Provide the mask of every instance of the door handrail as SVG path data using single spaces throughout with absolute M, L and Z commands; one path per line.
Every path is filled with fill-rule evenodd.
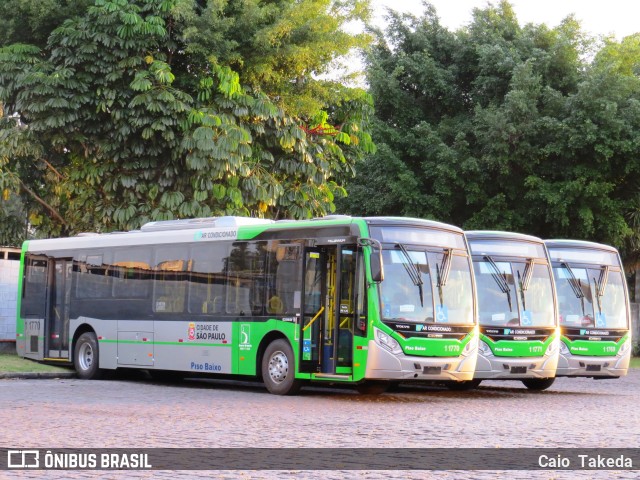
M 324 310 L 326 308 L 323 306 L 322 305 L 320 309 L 317 313 L 312 319 L 302 330 L 303 332 L 307 330 L 318 318 Z

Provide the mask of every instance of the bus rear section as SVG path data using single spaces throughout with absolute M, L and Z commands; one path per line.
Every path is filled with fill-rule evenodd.
M 544 242 L 536 237 L 508 232 L 471 231 L 466 233 L 473 259 L 479 311 L 480 343 L 478 360 L 473 382 L 468 383 L 470 388 L 476 386 L 483 380 L 520 380 L 528 389 L 539 390 L 548 388 L 554 381 L 559 355 L 559 339 L 553 277 Z
M 622 263 L 616 249 L 607 245 L 584 241 L 562 240 L 547 240 L 546 243 L 552 262 L 557 292 L 562 337 L 560 347 L 560 357 L 557 376 L 592 377 L 596 379 L 617 378 L 627 374 L 631 355 L 630 310 L 628 294 Z

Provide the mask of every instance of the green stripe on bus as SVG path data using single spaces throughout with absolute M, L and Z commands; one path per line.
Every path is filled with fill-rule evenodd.
M 123 340 L 111 340 L 103 339 L 98 341 L 101 343 L 110 343 L 129 344 L 152 345 L 169 345 L 188 346 L 221 347 L 231 347 L 231 344 L 218 344 L 202 343 L 180 342 L 167 342 L 149 341 Z

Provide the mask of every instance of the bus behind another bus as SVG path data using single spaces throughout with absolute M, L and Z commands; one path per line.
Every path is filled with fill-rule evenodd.
M 470 231 L 466 233 L 472 255 L 478 298 L 480 338 L 479 355 L 474 380 L 457 385 L 461 388 L 478 386 L 482 380 L 520 380 L 530 390 L 544 390 L 554 383 L 559 352 L 559 339 L 553 277 L 544 242 L 537 237 L 509 232 L 481 231 Z
M 610 246 L 586 241 L 564 240 L 547 240 L 546 243 L 553 266 L 559 307 L 561 334 L 560 355 L 557 376 L 592 377 L 596 379 L 617 378 L 627 374 L 631 356 L 630 309 L 628 294 L 622 263 L 617 250 Z

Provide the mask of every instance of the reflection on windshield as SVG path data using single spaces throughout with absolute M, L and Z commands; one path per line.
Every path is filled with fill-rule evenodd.
M 554 326 L 553 295 L 549 270 L 546 265 L 529 262 L 507 262 L 497 261 L 486 257 L 474 262 L 479 309 L 479 324 L 485 326 L 515 326 L 529 327 Z
M 473 303 L 470 268 L 468 257 L 456 255 L 446 252 L 439 253 L 413 250 L 411 246 L 404 252 L 399 248 L 382 251 L 385 273 L 385 279 L 381 284 L 382 315 L 384 319 L 417 322 L 460 324 L 473 324 Z M 445 282 L 442 281 L 442 268 L 444 264 L 448 274 Z
M 577 268 L 564 264 L 554 268 L 561 325 L 569 327 L 620 328 L 627 328 L 626 303 L 622 273 L 614 271 L 609 272 L 605 284 L 601 268 Z

